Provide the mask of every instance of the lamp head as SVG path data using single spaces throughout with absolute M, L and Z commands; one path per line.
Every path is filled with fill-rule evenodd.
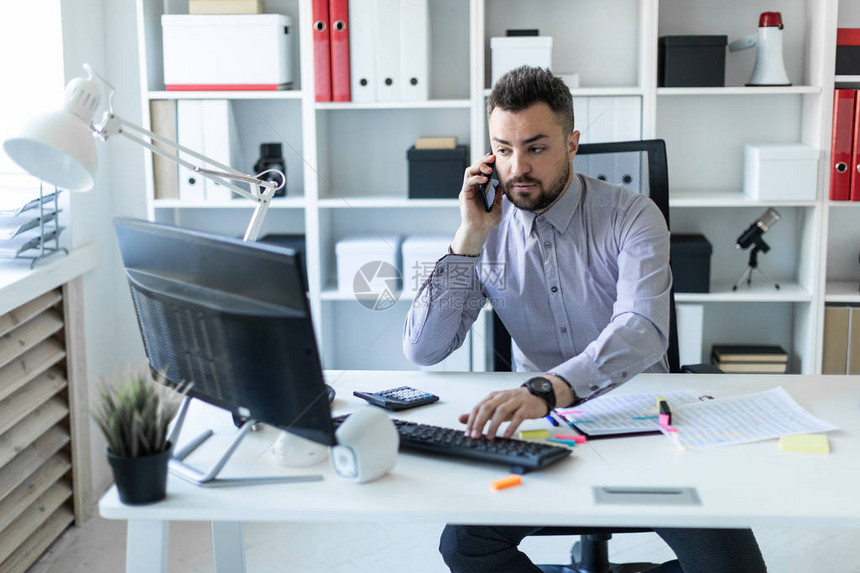
M 774 208 L 769 208 L 741 234 L 737 240 L 736 245 L 737 249 L 745 249 L 754 243 L 758 245 L 761 241 L 761 235 L 768 231 L 770 227 L 774 224 L 781 218 L 778 212 Z
M 10 158 L 27 172 L 41 180 L 70 191 L 87 191 L 93 187 L 98 163 L 92 120 L 101 100 L 99 87 L 89 67 L 85 64 L 88 75 L 71 80 L 66 87 L 63 108 L 35 117 L 27 123 L 19 136 L 8 139 L 3 144 L 5 151 Z

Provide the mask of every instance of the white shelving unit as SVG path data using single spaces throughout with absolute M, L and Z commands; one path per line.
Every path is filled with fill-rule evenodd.
M 536 28 L 554 38 L 553 67 L 559 73 L 579 73 L 581 86 L 571 91 L 575 98 L 632 97 L 641 101 L 641 137 L 666 139 L 669 159 L 671 221 L 673 232 L 703 232 L 713 245 L 711 293 L 677 295 L 677 302 L 704 305 L 704 356 L 713 342 L 779 343 L 791 352 L 790 372 L 820 372 L 824 302 L 860 302 L 856 205 L 828 201 L 831 118 L 834 82 L 860 82 L 860 77 L 834 77 L 836 27 L 860 27 L 860 8 L 835 0 L 731 0 L 728 4 L 704 0 L 431 0 L 431 99 L 426 102 L 354 104 L 314 102 L 310 0 L 267 0 L 265 10 L 291 15 L 297 30 L 294 90 L 279 92 L 166 92 L 162 80 L 160 16 L 164 12 L 181 13 L 188 8 L 182 0 L 137 0 L 138 10 L 143 119 L 149 123 L 149 103 L 154 100 L 221 98 L 234 100 L 248 158 L 261 142 L 284 141 L 288 175 L 288 197 L 275 202 L 264 227 L 264 233 L 305 233 L 307 242 L 310 299 L 327 368 L 410 368 L 400 350 L 400 335 L 411 297 L 407 295 L 389 310 L 373 312 L 335 288 L 335 242 L 351 233 L 451 233 L 460 222 L 455 188 L 449 200 L 408 200 L 406 151 L 419 135 L 454 135 L 470 148 L 473 161 L 487 149 L 485 101 L 490 89 L 490 38 L 510 28 Z M 791 87 L 745 87 L 755 61 L 755 50 L 726 54 L 726 88 L 657 88 L 657 40 L 662 35 L 726 34 L 730 40 L 755 32 L 760 12 L 777 10 L 783 14 L 786 65 Z M 820 149 L 819 177 L 815 201 L 765 202 L 750 199 L 742 192 L 744 143 L 799 143 Z M 240 201 L 213 204 L 153 199 L 150 157 L 146 156 L 149 218 L 238 236 L 246 223 L 251 209 Z M 736 237 L 768 207 L 775 207 L 783 217 L 764 237 L 773 249 L 759 258 L 761 267 L 782 286 L 777 290 L 755 277 L 752 288 L 731 289 L 747 265 L 748 252 L 735 249 Z M 482 334 L 472 334 L 473 356 L 481 354 Z

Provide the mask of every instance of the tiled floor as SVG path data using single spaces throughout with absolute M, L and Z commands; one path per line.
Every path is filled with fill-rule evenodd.
M 403 571 L 414 573 L 433 573 L 447 571 L 435 547 L 442 526 L 435 524 L 293 524 L 248 523 L 244 526 L 248 573 L 337 573 Z M 779 530 L 755 530 L 770 571 L 774 573 L 860 573 L 860 532 L 828 529 L 804 530 Z M 29 573 L 117 573 L 124 569 L 125 522 L 108 521 L 96 516 L 61 537 Z M 171 524 L 168 573 L 210 573 L 214 570 L 209 523 L 193 522 Z M 613 561 L 662 561 L 672 558 L 669 550 L 655 534 L 638 534 L 617 535 L 610 543 Z M 525 540 L 522 548 L 536 561 L 546 563 L 565 563 L 573 538 L 537 537 Z

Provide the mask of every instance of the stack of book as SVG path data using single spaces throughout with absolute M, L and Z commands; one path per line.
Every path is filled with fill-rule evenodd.
M 189 14 L 259 14 L 263 12 L 263 5 L 262 0 L 189 0 Z
M 711 362 L 722 371 L 728 373 L 785 373 L 787 369 L 788 354 L 781 346 L 775 345 L 714 345 L 712 349 Z

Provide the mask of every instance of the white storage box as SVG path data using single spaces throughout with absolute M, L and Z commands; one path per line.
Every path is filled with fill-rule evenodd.
M 292 81 L 292 29 L 290 17 L 278 14 L 245 14 L 241 15 L 162 15 L 163 39 L 164 81 L 167 91 L 186 90 L 274 90 L 290 88 Z
M 816 197 L 819 151 L 811 146 L 800 144 L 779 144 L 753 145 L 747 144 L 745 148 L 744 167 L 744 193 L 753 199 L 767 201 L 814 201 Z
M 418 235 L 406 237 L 402 245 L 402 260 L 403 292 L 415 294 L 430 275 L 435 267 L 436 262 L 445 255 L 452 239 L 449 235 Z
M 401 268 L 399 260 L 401 238 L 396 235 L 356 235 L 345 237 L 337 242 L 335 248 L 337 263 L 337 274 L 338 290 L 343 293 L 354 293 L 356 276 L 365 264 L 376 262 L 382 262 L 392 266 L 400 273 Z M 373 268 L 366 269 L 364 274 L 370 289 L 374 290 L 374 281 L 384 280 L 389 277 L 378 274 L 379 264 Z M 401 289 L 401 283 L 398 279 L 395 285 L 397 289 Z M 380 290 L 389 285 L 377 285 Z
M 530 36 L 513 36 L 511 37 L 493 37 L 490 42 L 492 55 L 491 61 L 492 81 L 493 86 L 498 79 L 508 71 L 524 65 L 552 69 L 552 47 L 553 41 L 552 37 Z

